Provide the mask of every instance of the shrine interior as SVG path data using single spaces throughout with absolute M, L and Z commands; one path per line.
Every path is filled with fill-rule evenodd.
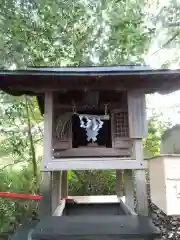
M 111 124 L 110 119 L 108 120 L 101 120 L 103 121 L 103 125 L 101 129 L 100 128 L 99 133 L 97 136 L 97 140 L 93 144 L 87 140 L 86 132 L 85 129 L 80 127 L 80 120 L 78 116 L 77 115 L 73 115 L 72 120 L 72 147 L 75 148 L 93 146 L 110 148 L 112 147 L 111 134 Z M 97 111 L 93 112 L 90 113 L 92 114 L 97 114 L 103 115 L 103 111 L 101 114 L 101 112 L 97 113 Z M 84 111 L 83 114 L 86 114 Z M 89 115 L 89 112 L 88 113 Z

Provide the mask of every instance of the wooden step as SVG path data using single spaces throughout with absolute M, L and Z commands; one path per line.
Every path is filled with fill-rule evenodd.
M 74 216 L 50 217 L 41 220 L 35 229 L 32 235 L 32 240 L 57 240 L 61 239 L 66 240 L 79 240 L 86 239 L 90 240 L 97 239 L 104 239 L 108 240 L 113 239 L 154 239 L 160 237 L 160 233 L 158 229 L 154 225 L 149 217 L 140 216 L 101 216 L 95 215 L 93 216 Z

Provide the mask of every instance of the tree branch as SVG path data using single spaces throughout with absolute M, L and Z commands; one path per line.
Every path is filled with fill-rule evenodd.
M 1 168 L 0 167 L 0 171 L 2 171 L 8 167 L 15 165 L 19 163 L 21 163 L 25 161 L 23 160 L 17 160 L 12 163 L 6 165 Z
M 38 127 L 39 131 L 42 135 L 43 137 L 43 132 L 41 128 L 40 129 L 39 124 L 36 119 L 32 108 L 33 106 L 33 104 L 31 100 L 29 99 L 27 99 L 30 110 L 32 114 L 33 118 L 36 123 Z
M 152 56 L 156 54 L 163 49 L 173 41 L 180 33 L 180 31 L 177 31 L 167 42 L 162 45 L 160 49 L 159 49 L 152 54 Z
M 33 170 L 35 179 L 37 179 L 38 174 L 37 171 L 37 165 L 36 158 L 35 149 L 33 141 L 33 137 L 31 131 L 31 125 L 28 106 L 27 96 L 25 96 L 25 104 L 27 116 L 28 126 L 28 133 L 30 144 L 30 149 L 32 156 Z

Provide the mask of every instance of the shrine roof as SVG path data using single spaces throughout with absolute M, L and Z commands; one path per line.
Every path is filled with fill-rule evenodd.
M 172 91 L 180 89 L 180 69 L 176 70 L 164 69 L 153 69 L 147 66 L 136 65 L 134 66 L 120 66 L 98 67 L 31 67 L 21 70 L 0 70 L 0 89 L 14 95 L 28 94 L 37 95 L 46 91 L 49 90 L 55 91 L 60 90 L 90 89 L 103 90 L 111 88 L 112 89 L 126 89 L 137 88 L 142 89 L 146 92 L 165 91 Z
M 123 66 L 109 66 L 105 67 L 103 66 L 81 67 L 33 67 L 29 67 L 25 69 L 7 70 L 0 70 L 0 76 L 26 76 L 30 75 L 37 76 L 47 76 L 45 75 L 51 76 L 55 75 L 56 76 L 110 76 L 130 75 L 147 75 L 151 74 L 155 75 L 172 74 L 179 73 L 180 75 L 180 69 L 173 70 L 171 69 L 152 69 L 152 68 L 148 66 L 138 65 L 127 65 Z

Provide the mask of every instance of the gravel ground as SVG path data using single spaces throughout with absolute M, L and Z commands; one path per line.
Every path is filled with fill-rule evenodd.
M 150 189 L 149 184 L 147 188 L 148 192 L 149 208 L 150 217 L 151 215 L 153 222 L 160 230 L 162 234 L 162 240 L 167 239 L 177 240 L 176 239 L 180 240 L 180 218 L 168 216 L 165 214 L 151 202 L 150 197 Z
M 169 217 L 164 214 L 161 210 L 157 208 L 154 204 L 150 203 L 150 214 L 154 223 L 161 231 L 162 235 L 162 239 L 174 239 L 172 240 L 180 239 L 180 219 L 179 219 L 175 217 Z

